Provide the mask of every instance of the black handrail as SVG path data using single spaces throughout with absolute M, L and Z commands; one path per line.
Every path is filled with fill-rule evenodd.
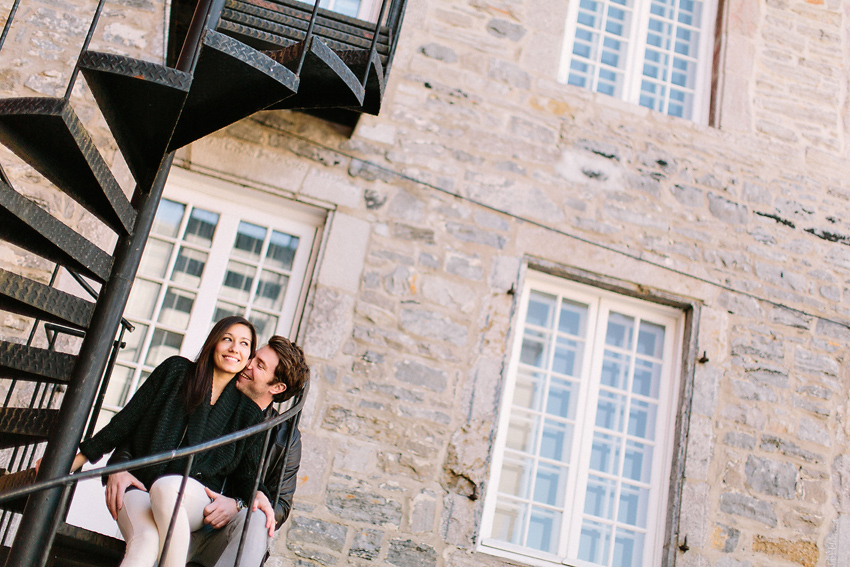
M 139 468 L 193 455 L 223 446 L 236 441 L 244 439 L 273 428 L 299 414 L 303 407 L 309 387 L 309 381 L 297 396 L 297 401 L 287 410 L 279 415 L 252 426 L 209 441 L 188 447 L 158 453 L 150 456 L 138 458 L 132 460 L 78 472 L 53 479 L 38 481 L 30 485 L 0 492 L 0 503 L 47 489 L 56 487 L 115 473 Z

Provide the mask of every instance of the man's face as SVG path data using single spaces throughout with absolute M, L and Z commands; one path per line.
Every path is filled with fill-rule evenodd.
M 274 378 L 274 372 L 279 362 L 279 357 L 270 346 L 266 345 L 257 350 L 255 357 L 251 359 L 246 367 L 237 377 L 236 388 L 242 393 L 255 401 L 259 401 L 268 395 L 272 396 L 285 390 L 285 383 L 270 384 Z

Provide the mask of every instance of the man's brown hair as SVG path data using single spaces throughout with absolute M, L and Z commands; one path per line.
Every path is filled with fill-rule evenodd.
M 268 344 L 278 356 L 279 361 L 274 370 L 274 376 L 270 385 L 281 383 L 286 384 L 286 389 L 281 393 L 274 395 L 273 400 L 276 403 L 284 402 L 299 393 L 309 379 L 310 371 L 301 348 L 284 337 L 276 335 L 269 339 Z

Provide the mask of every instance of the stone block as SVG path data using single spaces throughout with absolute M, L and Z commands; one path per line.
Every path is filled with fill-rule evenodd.
M 356 533 L 353 541 L 349 550 L 349 556 L 355 557 L 372 561 L 376 559 L 380 552 L 383 541 L 384 533 L 374 530 L 361 530 Z
M 692 186 L 676 184 L 671 189 L 672 194 L 677 201 L 682 204 L 691 207 L 699 207 L 704 206 L 705 200 L 702 190 Z
M 509 39 L 510 41 L 517 42 L 525 36 L 527 30 L 519 24 L 498 18 L 492 18 L 486 25 L 487 32 L 500 39 Z
M 337 552 L 341 552 L 346 542 L 347 528 L 343 525 L 297 515 L 293 519 L 287 533 L 287 541 L 299 544 L 311 544 Z
M 325 504 L 330 512 L 340 518 L 347 521 L 363 522 L 375 526 L 381 526 L 398 529 L 401 523 L 402 515 L 402 503 L 395 499 L 390 499 L 366 486 L 349 486 L 338 484 L 330 484 L 327 489 Z
M 816 374 L 825 374 L 833 377 L 838 375 L 839 365 L 836 359 L 830 356 L 817 354 L 799 346 L 795 348 L 794 355 L 795 369 L 801 372 Z
M 753 552 L 778 557 L 785 561 L 789 561 L 807 567 L 815 567 L 818 563 L 820 551 L 816 542 L 801 540 L 792 541 L 781 538 L 772 539 L 761 535 L 756 535 L 753 539 L 752 548 Z
M 414 533 L 431 533 L 434 529 L 435 516 L 437 503 L 435 494 L 431 490 L 426 490 L 417 495 L 412 501 L 412 508 L 410 516 L 410 531 Z
M 454 50 L 446 46 L 433 42 L 421 46 L 418 51 L 429 58 L 438 60 L 445 63 L 456 63 L 458 58 Z
M 439 313 L 423 310 L 403 309 L 401 312 L 400 323 L 403 330 L 438 341 L 443 341 L 453 345 L 461 347 L 466 345 L 468 341 L 468 328 Z
M 337 212 L 334 216 L 318 278 L 319 283 L 326 286 L 354 293 L 358 291 L 369 242 L 370 226 L 368 222 L 358 218 Z
M 445 391 L 448 381 L 448 376 L 446 372 L 428 365 L 415 361 L 409 360 L 405 360 L 395 364 L 393 367 L 396 379 L 412 384 L 426 388 L 433 391 L 440 392 Z
M 785 455 L 803 460 L 814 464 L 821 463 L 825 460 L 823 456 L 804 449 L 794 443 L 770 434 L 763 434 L 759 447 L 761 450 L 769 452 L 778 452 Z
M 478 304 L 478 296 L 474 288 L 464 283 L 461 283 L 440 277 L 426 277 L 422 282 L 421 287 L 423 296 L 435 303 L 459 312 L 467 314 L 473 312 Z
M 480 244 L 498 249 L 504 249 L 506 242 L 506 237 L 492 232 L 482 230 L 476 226 L 450 221 L 445 224 L 447 232 L 461 241 Z
M 833 520 L 830 531 L 824 543 L 824 552 L 827 567 L 843 567 L 850 564 L 850 515 L 845 514 L 841 514 Z
M 745 433 L 737 432 L 728 432 L 724 437 L 724 443 L 727 445 L 738 448 L 750 450 L 754 448 L 756 443 L 756 440 L 754 436 Z
M 750 455 L 747 459 L 745 467 L 745 473 L 748 485 L 757 492 L 789 500 L 795 498 L 798 476 L 797 467 L 790 463 L 773 461 Z
M 503 83 L 520 90 L 527 90 L 531 84 L 531 79 L 528 73 L 524 71 L 522 67 L 510 62 L 494 58 L 491 62 L 488 73 L 488 77 L 496 81 Z
M 740 530 L 732 527 L 721 524 L 717 524 L 714 529 L 712 536 L 712 546 L 717 549 L 725 553 L 731 553 L 736 549 L 740 538 Z M 739 565 L 738 561 L 733 561 L 728 567 Z M 719 562 L 714 565 L 721 565 Z
M 479 261 L 473 258 L 455 255 L 450 255 L 446 262 L 446 272 L 462 277 L 466 279 L 480 281 L 483 277 L 483 269 Z
M 752 519 L 771 527 L 776 527 L 778 523 L 773 507 L 769 502 L 761 501 L 745 495 L 734 493 L 723 493 L 720 498 L 720 510 L 725 513 Z
M 746 206 L 731 201 L 714 193 L 708 193 L 709 209 L 712 215 L 724 222 L 732 224 L 746 224 L 748 217 L 748 211 Z
M 340 350 L 343 343 L 351 333 L 352 323 L 351 319 L 354 301 L 351 296 L 329 289 L 319 287 L 315 292 L 312 305 L 312 310 L 303 345 L 306 356 L 327 359 L 332 359 Z
M 418 543 L 411 540 L 403 539 L 395 539 L 390 541 L 386 559 L 387 563 L 399 567 L 436 567 L 437 563 L 437 552 L 432 546 L 422 543 Z

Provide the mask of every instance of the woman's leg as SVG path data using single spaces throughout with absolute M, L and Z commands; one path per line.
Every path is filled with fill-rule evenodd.
M 122 534 L 126 542 L 125 555 L 120 567 L 153 567 L 158 559 L 160 538 L 152 512 L 150 498 L 148 493 L 140 490 L 130 490 L 125 493 L 123 507 L 119 510 L 117 521 Z
M 204 491 L 203 485 L 192 479 L 188 479 L 185 492 L 177 516 L 174 529 L 165 562 L 158 567 L 185 567 L 191 532 L 201 528 L 203 524 L 203 510 L 211 501 Z M 150 498 L 153 515 L 159 533 L 160 545 L 164 542 L 177 498 L 182 476 L 165 476 L 155 481 L 150 489 Z

